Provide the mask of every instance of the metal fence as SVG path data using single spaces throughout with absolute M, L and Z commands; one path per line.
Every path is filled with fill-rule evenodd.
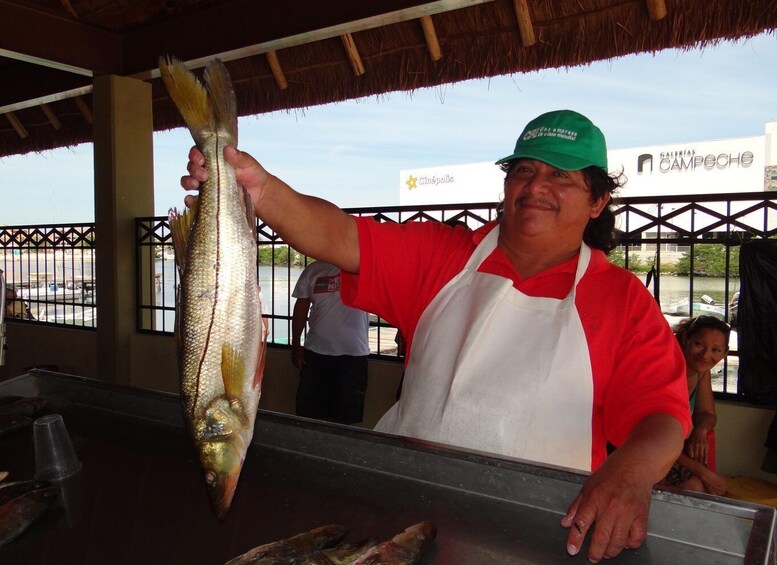
M 5 274 L 9 290 L 7 316 L 21 323 L 45 323 L 91 330 L 96 327 L 95 284 L 95 226 L 91 222 L 82 224 L 0 227 L 0 266 Z
M 729 321 L 735 312 L 732 308 L 739 288 L 738 269 L 738 252 L 740 244 L 750 239 L 774 237 L 777 226 L 777 193 L 758 193 L 619 199 L 614 205 L 619 246 L 610 257 L 642 278 L 660 305 L 666 319 L 671 325 L 690 315 L 708 314 Z M 139 327 L 141 331 L 169 332 L 173 329 L 175 288 L 177 277 L 173 265 L 169 227 L 165 218 L 144 218 L 137 221 L 138 231 L 139 282 L 146 281 L 149 293 L 139 295 Z M 289 249 L 275 232 L 263 223 L 258 225 L 257 273 L 268 305 L 272 343 L 287 345 L 293 308 L 292 289 L 306 262 L 306 258 Z M 461 221 L 473 230 L 496 218 L 496 203 L 462 205 L 360 208 L 345 210 L 352 215 L 373 217 L 376 221 L 404 223 L 414 221 Z M 736 330 L 732 334 L 730 355 L 713 371 L 713 389 L 719 393 L 736 395 L 738 359 Z M 371 348 L 374 356 L 389 359 L 396 358 L 396 330 L 377 317 L 373 317 L 371 328 Z
M 138 302 L 138 327 L 140 332 L 169 333 L 173 331 L 175 318 L 175 289 L 178 283 L 178 274 L 175 267 L 169 223 L 165 217 L 137 218 Z M 266 304 L 270 328 L 270 344 L 289 345 L 294 300 L 291 295 L 296 281 L 310 259 L 290 248 L 267 224 L 259 223 L 257 230 L 257 274 Z M 459 220 L 476 229 L 495 217 L 495 204 L 487 203 L 452 206 L 358 208 L 345 210 L 355 216 L 373 216 L 376 220 L 404 223 L 410 221 L 436 221 Z M 370 327 L 370 346 L 372 354 L 382 358 L 397 359 L 396 329 L 377 316 L 372 316 Z
M 609 256 L 642 278 L 657 300 L 669 324 L 689 315 L 710 314 L 728 321 L 735 317 L 735 301 L 738 290 L 738 247 L 749 239 L 774 237 L 777 230 L 777 192 L 744 193 L 740 194 L 626 198 L 615 202 L 619 247 Z M 50 323 L 69 327 L 94 328 L 98 320 L 95 300 L 95 227 L 90 224 L 26 226 L 0 228 L 1 268 L 5 271 L 9 285 L 23 305 L 28 306 L 32 318 L 17 320 L 21 323 Z M 168 334 L 174 331 L 175 291 L 178 281 L 167 217 L 136 219 L 136 242 L 138 331 Z M 289 343 L 293 305 L 292 290 L 308 259 L 287 246 L 275 232 L 264 224 L 258 224 L 257 273 L 267 305 L 272 343 L 281 346 Z M 380 222 L 461 221 L 474 230 L 497 217 L 495 203 L 435 206 L 359 208 L 345 210 L 355 216 L 370 216 Z M 371 351 L 379 358 L 396 359 L 395 329 L 373 316 L 370 333 Z M 717 393 L 736 394 L 738 359 L 736 336 L 733 332 L 730 356 L 715 370 L 713 386 Z

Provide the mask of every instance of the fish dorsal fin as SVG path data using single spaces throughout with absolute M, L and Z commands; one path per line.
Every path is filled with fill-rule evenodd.
M 169 211 L 168 216 L 174 252 L 175 262 L 180 276 L 183 276 L 186 265 L 186 258 L 188 243 L 188 238 L 193 224 L 197 214 L 197 205 L 195 201 L 192 207 L 181 212 L 174 208 Z
M 181 114 L 198 146 L 202 144 L 203 140 L 214 133 L 216 129 L 215 118 L 208 92 L 191 72 L 178 59 L 169 57 L 160 57 L 159 66 L 161 76 L 171 98 Z
M 212 107 L 216 122 L 219 126 L 219 135 L 225 133 L 229 137 L 225 139 L 225 143 L 237 146 L 237 133 L 238 129 L 237 120 L 237 110 L 236 97 L 229 73 L 221 60 L 213 59 L 207 64 L 204 75 L 205 86 L 210 96 Z
M 229 344 L 222 345 L 221 370 L 225 393 L 226 398 L 231 401 L 242 398 L 242 388 L 245 372 L 245 360 L 242 354 Z

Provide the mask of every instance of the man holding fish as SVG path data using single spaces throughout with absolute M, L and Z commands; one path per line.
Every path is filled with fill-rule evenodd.
M 607 173 L 606 143 L 602 132 L 584 116 L 566 109 L 541 115 L 530 122 L 519 137 L 513 153 L 497 162 L 506 173 L 499 219 L 473 231 L 436 222 L 421 222 L 398 225 L 351 217 L 329 202 L 299 193 L 265 170 L 251 155 L 226 146 L 224 156 L 251 197 L 257 215 L 301 253 L 336 264 L 342 271 L 342 298 L 348 305 L 376 313 L 399 328 L 407 342 L 406 371 L 402 397 L 377 425 L 376 430 L 585 471 L 593 471 L 561 522 L 569 529 L 567 552 L 577 554 L 589 529 L 593 532 L 587 557 L 593 562 L 618 555 L 625 548 L 636 548 L 645 540 L 652 485 L 662 479 L 680 452 L 690 426 L 682 355 L 653 298 L 636 277 L 608 262 L 605 253 L 613 249 L 611 197 L 620 180 Z M 193 148 L 182 187 L 195 191 L 209 177 L 202 154 Z M 608 457 L 605 452 L 608 441 L 618 448 Z

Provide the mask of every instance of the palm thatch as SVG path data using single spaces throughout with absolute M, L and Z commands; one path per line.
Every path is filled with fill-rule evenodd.
M 777 3 L 773 0 L 732 1 L 724 0 L 495 0 L 437 13 L 423 19 L 415 18 L 356 30 L 348 35 L 328 37 L 294 44 L 268 54 L 264 51 L 226 62 L 236 87 L 239 115 L 252 115 L 284 109 L 294 109 L 395 91 L 406 91 L 464 80 L 552 68 L 572 67 L 635 53 L 655 52 L 667 48 L 692 48 L 773 31 L 777 26 Z M 69 98 L 17 109 L 0 120 L 0 157 L 90 142 L 93 136 L 88 112 L 92 96 L 86 92 L 79 98 Z M 214 6 L 211 0 L 139 0 L 134 2 L 111 0 L 42 0 L 17 3 L 42 9 L 59 11 L 63 16 L 126 35 L 155 21 L 174 18 Z M 159 78 L 151 79 L 155 132 L 182 126 L 180 114 L 172 105 Z M 0 58 L 0 73 L 11 79 L 21 63 Z M 360 58 L 361 70 L 349 57 L 348 40 L 352 55 Z M 432 57 L 435 35 L 441 57 Z M 51 115 L 62 125 L 55 128 Z M 4 4 L 0 1 L 0 20 Z M 22 137 L 18 125 L 27 133 Z

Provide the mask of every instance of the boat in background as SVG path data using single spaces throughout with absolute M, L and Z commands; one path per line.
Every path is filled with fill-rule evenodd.
M 19 289 L 18 293 L 20 298 L 34 301 L 54 303 L 62 303 L 85 302 L 92 297 L 93 291 L 90 286 L 79 281 L 77 282 L 71 281 L 67 283 L 57 282 L 52 282 L 41 285 L 37 287 Z
M 705 294 L 700 297 L 700 302 L 693 302 L 692 309 L 692 313 L 689 307 L 689 299 L 686 298 L 665 307 L 662 304 L 662 313 L 666 315 L 684 317 L 695 317 L 703 315 L 711 315 L 725 322 L 725 308 L 716 305 L 714 299 Z

